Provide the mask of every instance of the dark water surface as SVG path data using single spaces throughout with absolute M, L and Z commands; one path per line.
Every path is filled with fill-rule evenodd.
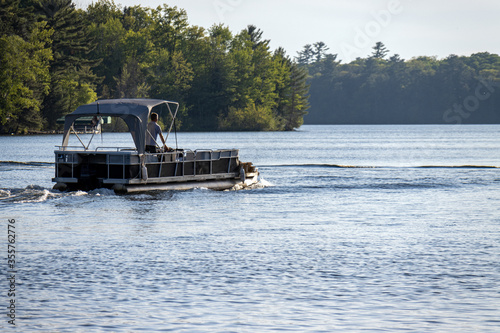
M 3 228 L 2 244 L 7 244 L 7 219 L 16 219 L 16 329 L 21 332 L 153 332 L 160 331 L 203 332 L 330 331 L 499 332 L 500 326 L 500 126 L 304 126 L 298 131 L 287 133 L 179 133 L 179 145 L 184 148 L 240 148 L 241 159 L 258 165 L 263 179 L 260 189 L 219 192 L 199 189 L 183 192 L 152 192 L 119 196 L 108 190 L 62 193 L 52 190 L 54 146 L 60 144 L 61 136 L 0 137 L 0 212 Z M 8 329 L 7 245 L 2 245 L 4 283 L 0 283 L 1 303 L 0 331 Z M 106 146 L 130 141 L 128 134 L 104 134 L 102 139 Z

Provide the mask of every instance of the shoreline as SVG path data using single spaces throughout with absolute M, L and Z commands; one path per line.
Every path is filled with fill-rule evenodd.
M 51 131 L 30 131 L 24 134 L 8 133 L 0 133 L 0 136 L 21 136 L 40 135 L 53 135 L 57 134 L 59 135 L 63 134 L 63 131 L 61 130 L 55 130 Z
M 436 124 L 432 123 L 426 124 L 422 123 L 414 124 L 408 124 L 404 123 L 398 124 L 353 124 L 346 123 L 328 124 L 311 123 L 309 124 L 304 124 L 302 125 L 311 126 L 336 125 L 341 126 L 366 126 L 364 125 L 372 126 L 370 125 L 381 126 L 393 125 L 410 126 L 415 125 L 419 126 L 421 125 L 425 126 L 434 125 L 457 126 L 456 124 Z M 12 136 L 49 135 L 62 135 L 64 130 L 52 130 L 50 131 L 30 131 L 24 134 L 8 133 L 0 133 L 0 137 Z M 212 132 L 290 132 L 290 131 L 236 131 L 238 130 L 232 131 L 221 130 L 217 131 L 209 131 Z M 464 124 L 459 124 L 458 126 L 477 125 L 500 125 L 500 123 L 468 123 Z M 206 131 L 184 131 L 185 134 L 189 132 L 194 133 L 201 133 Z M 127 133 L 127 130 L 122 132 L 105 132 L 108 133 Z M 293 130 L 291 132 L 296 131 L 301 129 L 297 128 Z

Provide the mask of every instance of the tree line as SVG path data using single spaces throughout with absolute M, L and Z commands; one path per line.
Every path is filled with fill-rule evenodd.
M 379 42 L 374 46 L 372 55 L 342 64 L 323 42 L 307 45 L 292 59 L 282 48 L 272 51 L 261 30 L 251 25 L 237 34 L 220 24 L 207 29 L 189 24 L 186 11 L 166 5 L 153 8 L 139 6 L 123 7 L 110 0 L 100 0 L 78 10 L 72 0 L 0 0 L 0 133 L 25 133 L 31 131 L 58 129 L 57 120 L 80 105 L 106 98 L 156 98 L 177 101 L 181 104 L 177 126 L 185 130 L 202 131 L 225 130 L 293 130 L 304 122 L 312 124 L 417 123 L 500 123 L 500 56 L 486 52 L 474 54 L 468 57 L 451 55 L 445 59 L 423 56 L 405 60 L 396 54 L 391 56 L 383 43 Z
M 500 123 L 500 55 L 485 52 L 464 56 L 451 55 L 443 59 L 425 56 L 404 60 L 397 54 L 389 56 L 389 51 L 382 42 L 376 43 L 371 54 L 365 58 L 359 58 L 349 63 L 344 64 L 337 60 L 337 55 L 328 53 L 328 47 L 322 42 L 307 45 L 298 53 L 297 60 L 300 66 L 308 70 L 308 82 L 310 86 L 310 109 L 304 120 L 306 124 L 426 124 L 499 123 Z
M 185 130 L 207 131 L 218 130 L 291 130 L 300 126 L 308 108 L 307 71 L 284 52 L 282 48 L 272 51 L 261 30 L 251 25 L 237 34 L 230 31 L 229 27 L 219 24 L 207 29 L 189 24 L 185 10 L 165 4 L 156 8 L 139 6 L 123 7 L 110 0 L 100 0 L 91 4 L 85 9 L 77 9 L 73 0 L 0 0 L 0 133 L 24 133 L 35 130 L 53 130 L 58 128 L 57 120 L 80 105 L 106 98 L 157 98 L 180 102 L 177 126 Z

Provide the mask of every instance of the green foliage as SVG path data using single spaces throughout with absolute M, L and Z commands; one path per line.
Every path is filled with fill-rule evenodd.
M 95 46 L 94 41 L 88 37 L 84 12 L 76 10 L 72 0 L 43 0 L 35 3 L 35 8 L 40 20 L 44 20 L 54 32 L 51 45 L 53 56 L 49 70 L 51 80 L 49 93 L 45 98 L 43 104 L 43 116 L 47 121 L 49 130 L 55 128 L 57 118 L 75 110 L 80 100 L 91 100 L 96 97 L 94 91 L 98 78 L 88 69 L 96 64 L 87 59 L 87 55 Z
M 388 53 L 389 52 L 385 46 L 382 42 L 377 42 L 375 46 L 373 48 L 372 58 L 382 59 L 385 58 Z
M 176 8 L 176 6 L 172 7 L 165 4 L 163 6 L 159 6 L 151 13 L 153 21 L 152 34 L 153 39 L 156 41 L 158 47 L 165 49 L 172 55 L 173 55 L 180 45 L 185 32 L 188 27 L 187 15 L 185 10 Z
M 308 97 L 309 87 L 306 83 L 307 72 L 296 64 L 292 64 L 290 71 L 290 83 L 286 86 L 288 89 L 286 97 L 283 100 L 283 106 L 281 111 L 279 112 L 283 120 L 284 130 L 292 130 L 300 127 L 303 123 L 303 118 L 307 113 L 306 111 L 309 107 Z
M 119 98 L 147 98 L 149 93 L 150 88 L 148 84 L 146 83 L 142 77 L 142 71 L 139 64 L 135 60 L 131 60 L 124 64 L 118 77 L 114 77 L 115 83 L 114 97 Z
M 307 94 L 306 75 L 299 75 L 296 66 L 281 50 L 278 57 L 270 51 L 269 40 L 263 39 L 263 32 L 255 26 L 250 26 L 235 35 L 224 25 L 215 25 L 209 29 L 189 25 L 185 10 L 165 5 L 154 8 L 135 6 L 123 8 L 112 0 L 100 0 L 93 2 L 84 10 L 77 10 L 72 0 L 45 0 L 24 2 L 21 10 L 20 0 L 1 0 L 0 13 L 2 32 L 0 39 L 2 73 L 0 110 L 1 132 L 56 128 L 57 119 L 72 111 L 77 107 L 100 98 L 155 98 L 173 100 L 180 102 L 177 125 L 189 130 L 291 130 L 301 125 L 307 106 Z M 316 43 L 314 56 L 321 59 L 326 49 L 324 43 Z
M 234 107 L 230 107 L 227 116 L 220 119 L 219 126 L 221 130 L 236 131 L 272 131 L 278 129 L 276 118 L 274 116 L 272 110 L 263 106 L 257 106 L 254 104 L 250 104 L 245 107 L 246 108 L 238 109 Z
M 287 130 L 292 130 L 299 127 L 303 124 L 303 116 L 308 113 L 305 111 L 309 108 L 308 97 L 309 86 L 306 84 L 307 72 L 304 67 L 292 62 L 285 54 L 284 50 L 278 49 L 274 55 L 275 68 L 277 68 L 276 75 L 276 90 L 277 94 L 276 103 L 276 113 L 280 122 L 280 129 Z
M 359 58 L 349 63 L 343 64 L 336 60 L 336 55 L 326 55 L 319 61 L 302 62 L 301 67 L 307 69 L 309 75 L 311 108 L 305 118 L 305 123 L 358 124 L 373 123 L 377 124 L 436 123 L 500 123 L 500 56 L 484 52 L 462 57 L 453 55 L 441 60 L 431 57 L 420 56 L 406 61 L 401 59 L 397 54 L 387 58 L 388 51 L 380 41 L 373 47 L 374 52 L 366 58 Z M 303 52 L 299 53 L 298 59 L 304 58 L 304 52 L 310 48 L 306 45 Z
M 56 128 L 56 120 L 83 104 L 102 98 L 157 98 L 179 101 L 178 125 L 187 130 L 292 130 L 301 126 L 305 119 L 309 123 L 431 123 L 454 122 L 500 122 L 500 56 L 486 52 L 474 54 L 469 57 L 450 56 L 441 60 L 431 57 L 418 57 L 405 61 L 396 54 L 391 56 L 383 43 L 377 42 L 371 55 L 344 64 L 337 60 L 337 55 L 326 53 L 329 49 L 323 41 L 306 45 L 294 61 L 281 49 L 272 52 L 262 30 L 251 25 L 236 34 L 220 23 L 208 29 L 189 25 L 186 10 L 165 5 L 153 8 L 139 6 L 123 7 L 110 0 L 93 1 L 85 10 L 76 9 L 73 0 L 0 0 L 0 132 L 23 132 Z
M 218 118 L 222 115 L 227 114 L 230 106 L 235 102 L 236 80 L 235 65 L 232 58 L 228 54 L 233 40 L 233 36 L 229 29 L 222 25 L 214 25 L 209 29 L 207 37 L 199 39 L 195 42 L 191 40 L 191 43 L 196 43 L 198 52 L 190 59 L 197 59 L 192 61 L 193 69 L 195 73 L 190 91 L 186 99 L 186 104 L 189 105 L 188 114 L 188 118 L 185 123 L 188 130 L 216 130 L 218 127 Z
M 43 122 L 40 112 L 41 106 L 44 96 L 48 93 L 50 80 L 49 71 L 49 62 L 52 58 L 51 50 L 46 47 L 50 42 L 52 31 L 47 29 L 44 22 L 34 23 L 28 39 L 26 40 L 16 34 L 0 36 L 0 127 L 3 132 L 16 132 L 23 133 L 30 129 L 41 129 Z
M 176 52 L 172 55 L 165 49 L 160 49 L 155 52 L 154 60 L 149 69 L 149 76 L 148 81 L 151 85 L 150 93 L 153 98 L 177 100 L 183 100 L 189 91 L 193 77 L 193 71 L 190 64 L 186 60 L 181 52 Z

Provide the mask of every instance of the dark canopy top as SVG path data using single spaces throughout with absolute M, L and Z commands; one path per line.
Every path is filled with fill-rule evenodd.
M 101 100 L 85 105 L 78 107 L 73 113 L 66 115 L 65 120 L 63 139 L 62 146 L 67 146 L 71 127 L 76 119 L 87 116 L 108 116 L 119 117 L 125 121 L 133 138 L 137 149 L 140 154 L 144 153 L 145 148 L 147 125 L 151 111 L 155 107 L 162 104 L 166 104 L 173 118 L 175 117 L 179 103 L 164 100 L 154 99 L 112 99 L 110 100 Z M 175 109 L 173 115 L 169 105 L 174 105 Z

